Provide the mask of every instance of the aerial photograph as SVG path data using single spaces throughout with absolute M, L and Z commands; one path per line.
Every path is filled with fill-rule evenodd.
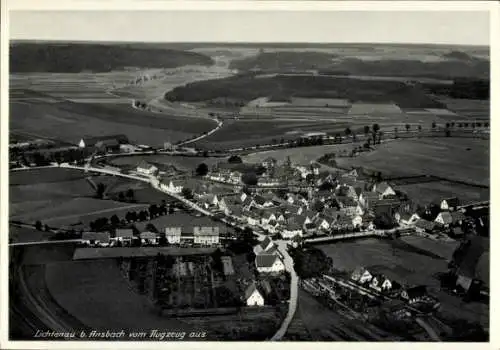
M 490 13 L 486 11 L 288 11 L 39 11 L 9 12 L 8 261 L 8 341 L 134 341 L 149 342 L 192 341 L 410 342 L 490 342 Z

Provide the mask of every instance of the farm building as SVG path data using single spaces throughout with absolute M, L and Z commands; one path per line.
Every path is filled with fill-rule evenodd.
M 353 272 L 351 276 L 351 279 L 362 284 L 366 283 L 371 281 L 373 277 L 371 273 L 366 269 L 362 267 L 357 267 Z
M 165 230 L 165 235 L 168 243 L 171 244 L 180 244 L 181 242 L 182 227 L 166 227 Z
M 268 157 L 262 161 L 261 165 L 266 168 L 271 168 L 277 165 L 277 163 L 278 163 L 276 159 L 271 157 Z
M 274 254 L 258 254 L 255 259 L 256 268 L 259 273 L 279 273 L 284 271 L 285 267 L 283 262 L 280 257 Z
M 413 214 L 409 213 L 400 213 L 402 214 L 396 213 L 396 220 L 401 223 L 406 225 L 415 224 L 417 220 L 421 219 L 420 218 L 418 214 L 414 213 Z
M 434 230 L 435 226 L 435 224 L 434 223 L 424 219 L 420 219 L 416 221 L 415 226 L 416 231 L 421 233 L 425 232 L 430 233 Z
M 139 235 L 142 244 L 157 244 L 158 242 L 158 234 L 157 234 L 153 232 L 143 232 Z
M 194 226 L 193 229 L 194 243 L 204 245 L 212 245 L 219 244 L 219 226 L 208 227 Z
M 389 196 L 397 194 L 395 192 L 389 184 L 386 183 L 388 182 L 380 182 L 382 183 L 375 184 L 373 188 L 373 191 L 377 193 L 381 199 L 386 197 Z
M 465 291 L 473 294 L 478 292 L 481 286 L 489 287 L 489 262 L 490 258 L 489 249 L 489 240 L 482 237 L 474 237 L 474 238 L 462 243 L 457 249 L 453 255 L 453 262 L 456 267 L 454 272 L 457 278 L 457 285 L 464 289 Z
M 450 213 L 451 212 L 445 211 L 440 213 L 439 213 L 435 220 L 434 221 L 438 224 L 446 227 L 450 225 L 453 221 L 453 219 Z
M 254 282 L 248 286 L 245 291 L 244 296 L 245 301 L 248 307 L 249 306 L 263 306 L 265 303 L 263 295 L 264 294 L 259 291 L 255 282 Z
M 82 235 L 82 239 L 83 243 L 90 245 L 105 245 L 109 244 L 110 240 L 110 236 L 108 232 L 83 232 Z
M 268 250 L 269 249 L 274 246 L 274 244 L 269 237 L 267 237 L 262 241 L 258 245 L 254 247 L 254 253 L 257 255 Z
M 442 210 L 449 210 L 451 211 L 456 209 L 459 205 L 459 201 L 457 197 L 453 197 L 451 198 L 443 199 L 440 204 L 441 211 Z
M 172 193 L 180 194 L 182 192 L 183 186 L 179 183 L 174 183 L 174 181 L 170 180 L 163 179 L 160 183 L 160 188 L 165 191 Z
M 382 275 L 379 275 L 375 274 L 371 280 L 370 283 L 369 287 L 378 291 L 386 291 L 391 289 L 392 288 L 392 284 L 390 280 L 386 277 Z
M 78 144 L 79 148 L 93 148 L 91 147 L 100 148 L 109 148 L 113 150 L 119 150 L 121 144 L 128 144 L 129 142 L 128 138 L 124 135 L 105 135 L 107 136 L 91 137 L 85 137 L 80 140 Z
M 130 242 L 132 240 L 133 236 L 133 230 L 131 229 L 116 229 L 115 232 L 115 236 L 118 240 L 122 241 L 126 241 Z
M 411 304 L 418 302 L 424 299 L 427 295 L 427 290 L 426 286 L 420 285 L 421 286 L 411 287 L 413 288 L 404 289 L 401 293 L 401 298 Z
M 149 176 L 154 175 L 158 172 L 158 168 L 155 166 L 146 162 L 147 161 L 141 161 L 137 166 L 136 170 L 137 170 L 138 173 Z

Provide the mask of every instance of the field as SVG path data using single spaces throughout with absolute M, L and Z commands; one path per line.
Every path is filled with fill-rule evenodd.
M 48 287 L 51 294 L 63 308 L 90 328 L 102 331 L 118 331 L 122 329 L 130 331 L 135 331 L 155 329 L 177 331 L 194 331 L 196 327 L 190 326 L 179 320 L 162 317 L 153 312 L 147 299 L 135 293 L 121 274 L 115 262 L 111 260 L 105 261 L 87 261 L 55 264 L 46 265 L 46 278 Z M 140 329 L 136 328 L 139 323 Z
M 279 162 L 284 162 L 289 156 L 292 163 L 296 164 L 307 165 L 321 157 L 323 154 L 341 152 L 345 150 L 350 151 L 352 150 L 353 146 L 352 144 L 339 144 L 337 145 L 332 145 L 314 146 L 299 148 L 293 148 L 259 152 L 246 155 L 243 158 L 244 162 L 253 163 L 259 163 L 269 157 L 275 158 Z
M 490 193 L 489 189 L 475 187 L 444 181 L 438 181 L 434 182 L 429 182 L 406 185 L 401 185 L 395 186 L 395 188 L 405 193 L 416 203 L 423 205 L 427 205 L 432 202 L 435 202 L 443 198 L 458 196 L 463 203 L 470 203 L 488 200 L 490 199 Z
M 489 142 L 484 140 L 468 138 L 421 138 L 423 139 L 404 140 L 386 143 L 379 146 L 375 151 L 366 153 L 354 158 L 337 158 L 338 165 L 344 167 L 361 166 L 367 169 L 381 171 L 383 176 L 388 177 L 396 176 L 433 175 L 448 179 L 489 186 Z
M 370 270 L 370 267 L 375 267 L 387 276 L 401 284 L 406 283 L 413 285 L 423 284 L 435 288 L 439 287 L 439 282 L 433 275 L 438 272 L 445 272 L 447 269 L 447 260 L 431 254 L 428 254 L 414 250 L 402 244 L 396 244 L 394 247 L 390 241 L 385 241 L 373 239 L 368 239 L 349 242 L 345 242 L 317 246 L 333 259 L 333 264 L 335 268 L 351 272 L 357 267 L 362 266 Z
M 11 239 L 13 243 L 30 242 L 46 240 L 54 234 L 51 232 L 39 231 L 33 228 L 21 227 L 16 226 L 12 225 L 9 225 L 9 239 Z
M 28 132 L 39 137 L 53 138 L 75 144 L 84 136 L 96 136 L 114 134 L 125 134 L 132 142 L 154 146 L 163 146 L 163 142 L 175 142 L 186 139 L 212 129 L 216 123 L 207 118 L 183 117 L 153 113 L 134 109 L 130 106 L 115 104 L 80 104 L 65 101 L 58 103 L 11 102 L 10 107 L 10 129 L 14 131 L 21 131 Z
M 178 256 L 205 255 L 209 254 L 215 251 L 216 248 L 191 248 L 169 247 L 123 247 L 101 248 L 87 248 L 77 248 L 74 253 L 73 260 L 83 260 L 106 259 L 114 259 L 122 257 L 153 257 L 160 253 L 165 255 Z
M 187 157 L 183 156 L 173 156 L 157 154 L 158 155 L 141 155 L 109 158 L 107 162 L 112 165 L 129 168 L 131 169 L 137 166 L 141 161 L 145 161 L 149 163 L 158 164 L 166 166 L 171 165 L 177 169 L 183 171 L 191 172 L 201 163 L 206 163 L 209 167 L 217 162 L 223 160 L 219 158 Z
M 135 204 L 123 203 L 110 200 L 102 200 L 94 198 L 95 191 L 90 182 L 85 179 L 86 174 L 77 170 L 49 168 L 15 172 L 10 172 L 9 201 L 9 220 L 16 220 L 28 223 L 33 223 L 38 220 L 45 224 L 56 227 L 81 223 L 86 224 L 98 217 L 104 216 L 108 217 L 116 213 L 123 216 L 127 210 L 146 207 L 146 204 Z M 137 192 L 137 201 L 143 200 L 148 203 L 146 196 L 141 194 L 141 188 Z M 162 200 L 158 197 L 156 203 Z M 105 180 L 112 180 L 109 176 Z M 94 182 L 101 182 L 93 178 Z

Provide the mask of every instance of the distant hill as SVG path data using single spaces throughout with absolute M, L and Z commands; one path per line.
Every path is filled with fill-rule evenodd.
M 124 44 L 61 43 L 14 43 L 10 45 L 10 72 L 43 72 L 66 73 L 76 73 L 84 71 L 103 72 L 122 69 L 126 67 L 155 68 L 173 68 L 186 65 L 213 65 L 213 61 L 210 57 L 197 53 L 148 46 L 137 44 L 132 45 Z
M 257 70 L 264 72 L 283 72 L 288 70 L 292 67 L 296 70 L 318 69 L 324 71 L 339 71 L 354 75 L 416 77 L 426 77 L 442 79 L 469 78 L 476 78 L 489 79 L 489 60 L 477 58 L 457 51 L 453 51 L 446 54 L 448 59 L 443 61 L 431 62 L 425 62 L 415 59 L 391 59 L 365 60 L 353 57 L 340 57 L 333 54 L 321 52 L 278 52 L 270 53 L 264 52 L 252 57 L 231 61 L 230 69 L 237 69 L 243 72 Z

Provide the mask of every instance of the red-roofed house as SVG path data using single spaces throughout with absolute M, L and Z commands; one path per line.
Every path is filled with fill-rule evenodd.
M 259 273 L 279 273 L 285 271 L 285 267 L 283 262 L 279 256 L 274 254 L 258 254 L 255 259 L 256 268 Z

